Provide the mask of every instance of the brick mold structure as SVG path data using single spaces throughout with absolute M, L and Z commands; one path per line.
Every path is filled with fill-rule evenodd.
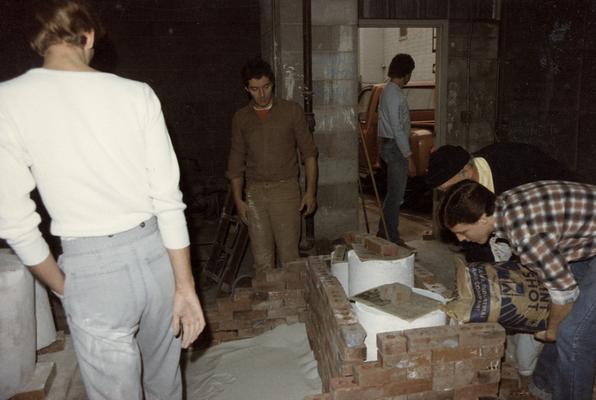
M 382 333 L 377 336 L 378 361 L 366 362 L 365 330 L 359 323 L 339 282 L 329 271 L 330 256 L 315 256 L 285 264 L 283 268 L 257 275 L 249 288 L 237 288 L 231 296 L 217 299 L 215 306 L 205 309 L 212 344 L 257 336 L 282 324 L 305 323 L 311 347 L 317 360 L 324 393 L 305 397 L 305 400 L 428 400 L 439 399 L 472 400 L 482 396 L 497 396 L 501 374 L 501 361 L 504 352 L 505 332 L 501 326 L 495 323 L 470 324 L 459 326 L 443 326 Z M 368 239 L 361 235 L 354 240 L 382 256 L 395 251 L 389 242 Z

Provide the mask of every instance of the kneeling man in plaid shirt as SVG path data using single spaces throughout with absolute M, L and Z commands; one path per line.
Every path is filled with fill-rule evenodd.
M 469 179 L 455 184 L 446 194 L 440 208 L 440 221 L 462 241 L 485 243 L 492 234 L 509 241 L 512 249 L 520 258 L 521 262 L 536 272 L 550 293 L 551 307 L 547 330 L 536 333 L 536 339 L 546 342 L 534 372 L 530 391 L 540 399 L 568 400 L 573 399 L 591 399 L 595 373 L 596 351 L 596 186 L 582 183 L 555 181 L 539 181 L 516 187 L 497 196 L 478 183 Z

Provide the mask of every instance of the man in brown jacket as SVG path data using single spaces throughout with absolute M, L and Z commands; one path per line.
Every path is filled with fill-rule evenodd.
M 298 247 L 300 232 L 300 213 L 311 214 L 316 208 L 317 150 L 300 106 L 296 103 L 272 96 L 275 82 L 271 66 L 259 57 L 248 62 L 242 69 L 243 84 L 251 99 L 250 103 L 236 112 L 232 122 L 232 140 L 227 175 L 230 182 L 238 214 L 243 222 L 248 225 L 251 247 L 255 262 L 255 271 L 261 272 L 274 268 L 276 248 L 279 260 L 283 263 L 299 258 Z M 297 179 L 299 171 L 297 148 L 305 166 L 306 190 L 302 197 Z

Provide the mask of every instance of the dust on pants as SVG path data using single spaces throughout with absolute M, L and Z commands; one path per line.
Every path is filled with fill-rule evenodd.
M 291 180 L 273 182 L 247 182 L 246 197 L 248 208 L 247 218 L 251 247 L 255 263 L 255 271 L 261 272 L 275 268 L 275 260 L 276 248 L 279 260 L 283 263 L 299 258 L 298 248 L 300 235 L 300 214 L 299 210 L 301 199 L 300 189 L 297 181 Z

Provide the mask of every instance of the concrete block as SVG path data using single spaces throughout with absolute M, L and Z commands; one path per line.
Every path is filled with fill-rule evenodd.
M 285 51 L 296 51 L 301 52 L 303 48 L 303 27 L 302 23 L 293 23 L 282 22 L 280 25 L 280 41 L 279 46 Z
M 334 79 L 356 79 L 358 75 L 357 66 L 357 53 L 353 51 L 345 52 L 317 51 L 313 51 L 312 64 L 312 71 L 313 79 L 317 80 Z
M 329 132 L 317 132 L 314 137 L 315 143 L 319 152 L 319 160 L 328 158 L 333 159 L 343 158 L 346 159 L 356 159 L 358 152 L 358 132 L 352 131 L 342 131 L 340 132 L 333 131 Z
M 356 105 L 352 106 L 320 106 L 315 103 L 314 105 L 314 109 L 316 124 L 316 132 L 327 131 L 352 131 L 357 136 L 359 127 L 357 122 Z
M 302 2 L 293 0 L 279 0 L 278 4 L 279 8 L 279 18 L 281 22 L 286 23 L 291 22 L 298 23 L 302 23 Z
M 325 80 L 313 80 L 313 102 L 319 105 L 329 106 L 330 105 L 354 105 L 355 99 L 358 99 L 358 83 L 353 79 L 329 79 Z
M 312 21 L 313 25 L 352 25 L 356 26 L 358 22 L 358 4 L 357 0 L 317 0 L 312 3 Z
M 355 181 L 358 175 L 358 162 L 354 159 L 351 160 L 347 159 L 326 159 L 328 160 L 319 159 L 319 186 L 324 185 L 335 184 Z
M 315 217 L 315 230 L 317 237 L 323 238 L 334 239 L 340 237 L 343 232 L 357 229 L 358 223 L 358 219 L 357 200 L 352 208 L 340 209 L 324 206 L 320 206 Z
M 319 185 L 318 199 L 320 207 L 327 207 L 340 210 L 343 209 L 350 209 L 356 207 L 358 204 L 358 188 L 356 181 L 325 185 Z
M 318 51 L 337 51 L 341 52 L 350 51 L 355 51 L 358 37 L 358 31 L 356 27 L 352 25 L 316 25 L 312 27 L 312 49 Z

